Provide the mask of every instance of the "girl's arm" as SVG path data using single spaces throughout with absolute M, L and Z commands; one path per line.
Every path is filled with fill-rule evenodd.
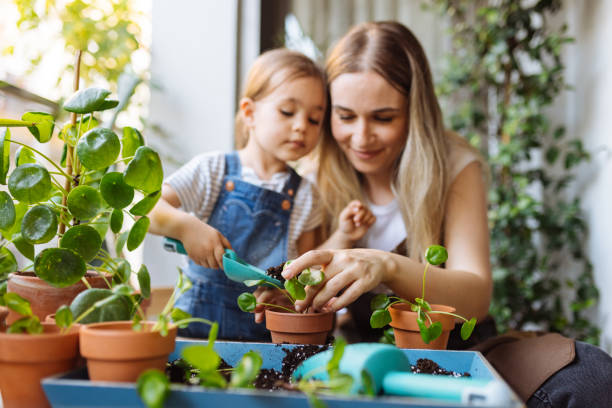
M 197 263 L 205 267 L 217 269 L 222 267 L 222 258 L 225 248 L 231 248 L 230 244 L 221 233 L 196 217 L 179 209 L 181 205 L 179 198 L 175 190 L 169 184 L 163 184 L 162 189 L 162 196 L 154 208 L 149 214 L 150 222 L 149 232 L 157 235 L 161 235 L 176 239 L 182 242 L 190 258 Z
M 487 314 L 492 292 L 492 280 L 489 261 L 489 241 L 485 189 L 479 164 L 471 163 L 457 176 L 450 189 L 446 212 L 444 242 L 449 254 L 445 269 L 432 266 L 427 270 L 425 298 L 431 303 L 442 303 L 455 307 L 460 315 L 481 318 Z M 283 273 L 284 278 L 291 278 L 307 267 L 315 265 L 325 265 L 326 283 L 320 288 L 307 288 L 306 300 L 296 303 L 296 310 L 303 310 L 309 303 L 316 309 L 322 308 L 344 288 L 344 292 L 332 303 L 331 308 L 337 310 L 353 302 L 362 294 L 371 290 L 382 282 L 399 296 L 411 300 L 421 295 L 422 276 L 425 265 L 403 256 L 373 249 L 351 249 L 347 250 L 319 250 L 311 251 L 294 261 Z
M 339 226 L 329 238 L 318 247 L 318 249 L 335 249 L 352 248 L 358 240 L 363 237 L 376 220 L 376 218 L 368 207 L 364 205 L 358 200 L 354 200 L 347 205 L 339 215 Z

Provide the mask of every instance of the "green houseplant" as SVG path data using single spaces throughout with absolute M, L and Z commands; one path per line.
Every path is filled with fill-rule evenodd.
M 315 344 L 324 344 L 333 325 L 334 314 L 330 312 L 316 313 L 299 313 L 292 309 L 276 304 L 258 303 L 254 295 L 247 291 L 238 296 L 237 303 L 241 310 L 247 312 L 253 312 L 258 304 L 266 306 L 265 315 L 266 327 L 271 333 L 272 341 L 276 343 Z M 248 280 L 244 282 L 247 286 L 269 286 L 283 294 L 291 304 L 295 304 L 296 300 L 302 300 L 306 297 L 305 287 L 317 285 L 326 279 L 322 270 L 306 269 L 296 277 L 284 281 L 284 290 L 273 283 L 261 280 Z M 292 261 L 287 261 L 283 267 L 287 266 Z M 278 309 L 276 311 L 270 309 Z
M 371 300 L 371 308 L 373 312 L 370 319 L 371 328 L 381 328 L 389 324 L 394 328 L 395 340 L 398 347 L 407 348 L 426 348 L 445 349 L 450 331 L 454 328 L 455 317 L 464 321 L 461 328 L 461 336 L 465 341 L 470 337 L 476 323 L 476 318 L 467 319 L 454 313 L 455 309 L 451 307 L 442 305 L 431 305 L 425 299 L 425 289 L 426 275 L 429 265 L 439 266 L 448 260 L 448 254 L 445 248 L 439 245 L 433 245 L 428 247 L 425 253 L 426 264 L 423 272 L 422 283 L 422 294 L 421 298 L 415 298 L 413 302 L 397 297 L 378 294 Z

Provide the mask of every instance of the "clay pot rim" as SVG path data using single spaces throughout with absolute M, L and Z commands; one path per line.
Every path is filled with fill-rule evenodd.
M 80 331 L 81 335 L 103 337 L 120 337 L 143 336 L 160 333 L 160 331 L 137 331 L 132 329 L 133 322 L 131 321 L 113 321 L 85 324 L 87 325 L 81 325 Z M 152 328 L 157 322 L 155 321 L 144 321 L 140 323 L 148 329 Z M 177 326 L 172 323 L 168 323 L 168 331 L 171 332 L 177 331 Z
M 72 335 L 78 335 L 80 331 L 80 324 L 76 324 L 70 327 L 69 331 L 62 333 L 62 329 L 58 327 L 55 323 L 41 322 L 44 332 L 39 334 L 19 333 L 12 333 L 0 332 L 0 337 L 8 338 L 9 337 L 18 341 L 36 341 L 39 339 L 46 339 L 46 340 Z M 52 329 L 54 332 L 48 332 L 44 329 Z
M 442 311 L 444 312 L 455 313 L 457 309 L 451 306 L 438 304 L 430 304 L 431 307 L 433 311 Z M 390 306 L 389 307 L 402 312 L 417 313 L 410 310 L 411 305 L 401 302 L 403 303 L 397 303 Z
M 390 326 L 394 328 L 409 331 L 418 332 L 419 328 L 416 319 L 416 312 L 410 311 L 410 305 L 405 303 L 398 303 L 389 307 L 392 319 Z M 440 321 L 445 332 L 453 329 L 455 325 L 455 317 L 444 314 L 432 313 L 430 316 L 433 321 Z M 457 310 L 454 307 L 436 304 L 430 304 L 433 311 L 441 311 L 453 313 Z M 395 315 L 400 315 L 399 319 L 392 317 Z
M 278 311 L 269 309 L 265 309 L 265 314 L 269 313 L 274 315 L 278 315 L 295 316 L 295 317 L 300 316 L 304 317 L 321 316 L 326 316 L 331 314 L 335 314 L 335 312 L 331 311 L 324 312 L 308 313 L 292 313 L 284 311 Z
M 20 278 L 27 280 L 42 280 L 42 278 L 38 277 L 35 272 L 29 271 L 17 271 L 9 274 L 9 280 L 13 276 L 17 276 Z M 101 277 L 101 274 L 95 271 L 87 271 L 84 277 L 87 278 L 96 278 Z M 103 276 L 108 279 L 112 278 L 112 274 L 108 273 L 104 273 Z

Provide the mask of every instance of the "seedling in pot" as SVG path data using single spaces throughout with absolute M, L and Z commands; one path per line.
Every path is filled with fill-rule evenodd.
M 318 285 L 326 278 L 322 270 L 313 269 L 307 268 L 301 272 L 298 276 L 284 282 L 284 290 L 277 285 L 265 280 L 253 280 L 243 281 L 246 286 L 270 286 L 277 289 L 287 297 L 292 304 L 295 304 L 296 300 L 303 300 L 306 296 L 305 287 Z M 264 303 L 258 303 L 255 296 L 249 292 L 245 292 L 238 296 L 237 303 L 242 311 L 249 312 L 255 311 L 257 304 L 282 310 L 288 312 L 297 314 L 298 312 L 280 305 Z M 284 266 L 285 268 L 289 265 L 291 261 L 287 261 Z
M 427 248 L 425 255 L 426 264 L 424 270 L 422 280 L 422 296 L 419 298 L 415 298 L 413 302 L 394 296 L 388 296 L 384 294 L 378 294 L 372 300 L 370 305 L 373 312 L 370 319 L 370 324 L 372 328 L 382 328 L 391 322 L 391 316 L 388 309 L 391 306 L 398 303 L 404 303 L 410 305 L 411 311 L 416 312 L 416 317 L 422 339 L 427 344 L 440 336 L 442 332 L 442 324 L 439 322 L 432 322 L 430 314 L 444 314 L 449 315 L 464 321 L 461 328 L 461 338 L 466 341 L 471 335 L 476 324 L 476 318 L 467 319 L 459 315 L 448 312 L 432 310 L 431 306 L 425 299 L 425 289 L 426 275 L 429 265 L 437 266 L 443 264 L 448 258 L 447 250 L 443 246 L 437 245 L 432 245 Z M 429 327 L 425 322 L 429 322 Z

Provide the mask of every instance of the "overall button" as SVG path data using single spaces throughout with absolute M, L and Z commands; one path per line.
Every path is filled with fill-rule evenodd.
M 289 200 L 283 200 L 281 204 L 281 208 L 284 210 L 289 210 L 291 207 L 291 202 L 290 204 Z
M 294 190 L 293 189 L 289 189 L 288 191 L 288 195 L 291 196 L 295 195 L 294 194 Z
M 230 180 L 226 182 L 225 187 L 227 191 L 233 191 L 235 187 L 234 182 Z

